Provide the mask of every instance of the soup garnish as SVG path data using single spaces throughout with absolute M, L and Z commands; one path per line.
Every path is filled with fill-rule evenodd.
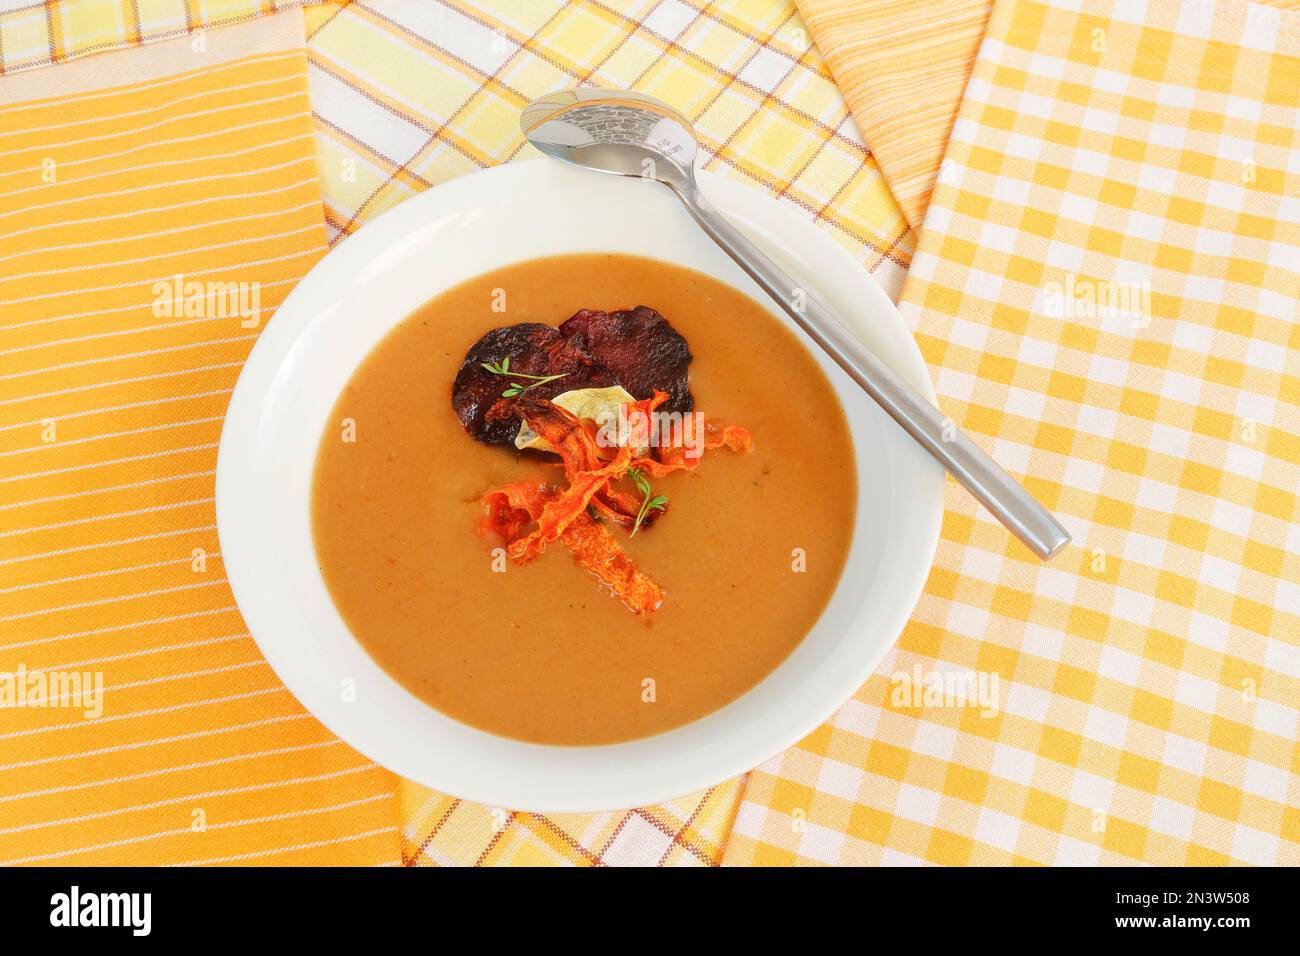
M 557 329 L 536 322 L 490 330 L 469 351 L 453 388 L 452 405 L 469 433 L 486 444 L 511 444 L 559 455 L 567 486 L 529 480 L 493 488 L 482 496 L 483 516 L 477 525 L 481 535 L 503 541 L 509 559 L 522 566 L 540 556 L 549 544 L 559 541 L 634 614 L 652 614 L 664 601 L 664 591 L 625 555 L 608 526 L 620 526 L 632 537 L 668 512 L 668 497 L 654 492 L 650 479 L 696 467 L 705 449 L 725 447 L 738 453 L 752 448 L 751 433 L 738 426 L 719 427 L 694 411 L 687 371 L 691 358 L 686 342 L 656 310 L 642 306 L 624 311 L 581 310 Z M 563 379 L 593 384 L 542 397 Z M 503 348 L 518 349 L 512 354 L 496 355 Z M 493 398 L 488 386 L 493 380 L 498 394 Z M 675 390 L 675 397 L 655 382 Z

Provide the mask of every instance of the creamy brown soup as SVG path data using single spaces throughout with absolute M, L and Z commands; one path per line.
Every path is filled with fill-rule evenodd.
M 321 571 L 338 609 L 358 641 L 402 686 L 444 713 L 488 732 L 530 741 L 571 745 L 606 744 L 659 733 L 706 715 L 744 693 L 780 664 L 814 625 L 838 582 L 848 551 L 856 504 L 856 473 L 848 425 L 832 387 L 810 354 L 767 310 L 741 293 L 703 274 L 663 262 L 622 255 L 570 255 L 525 262 L 474 278 L 431 301 L 396 327 L 365 359 L 342 392 L 319 445 L 312 504 L 315 542 Z M 754 435 L 751 451 L 709 450 L 695 469 L 660 477 L 652 484 L 671 503 L 664 517 L 632 538 L 616 530 L 619 546 L 666 592 L 662 606 L 652 615 L 634 615 L 557 542 L 532 563 L 495 570 L 491 543 L 476 534 L 481 495 L 492 487 L 534 476 L 557 477 L 541 454 L 481 444 L 467 434 L 450 405 L 450 387 L 470 346 L 489 328 L 531 321 L 557 325 L 581 308 L 626 309 L 642 304 L 658 309 L 686 339 L 694 356 L 690 378 L 696 409 L 720 423 L 742 425 Z

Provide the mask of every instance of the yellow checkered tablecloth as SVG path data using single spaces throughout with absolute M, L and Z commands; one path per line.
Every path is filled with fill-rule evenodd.
M 962 106 L 903 295 L 902 307 L 935 374 L 941 405 L 1063 517 L 1076 542 L 1051 565 L 1041 566 L 951 485 L 938 559 L 923 597 L 893 656 L 831 724 L 752 775 L 727 850 L 727 862 L 813 862 L 1295 864 L 1300 861 L 1300 751 L 1296 744 L 1300 675 L 1300 325 L 1296 325 L 1300 259 L 1300 22 L 1293 13 L 1237 2 L 1097 3 L 1081 14 L 1067 0 L 998 0 Z M 898 704 L 889 676 L 918 669 L 999 675 L 1002 702 L 990 720 L 971 708 Z

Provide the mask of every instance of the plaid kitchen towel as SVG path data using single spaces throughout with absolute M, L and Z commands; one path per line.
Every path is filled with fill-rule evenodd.
M 1067 0 L 997 0 L 948 148 L 901 304 L 933 369 L 941 405 L 1064 519 L 1075 543 L 1051 564 L 1041 565 L 952 484 L 935 568 L 911 623 L 883 668 L 829 725 L 752 773 L 726 851 L 727 863 L 1300 864 L 1300 510 L 1300 17 L 1274 8 L 1228 0 L 1121 0 L 1083 5 Z
M 325 731 L 278 682 L 245 629 L 225 580 L 214 522 L 213 479 L 222 417 L 241 364 L 269 314 L 327 248 L 316 164 L 301 14 L 294 14 L 0 78 L 0 864 L 395 863 L 398 858 L 396 780 Z
M 0 0 L 0 74 L 60 63 L 92 54 L 183 36 L 196 31 L 241 23 L 272 13 L 299 7 L 313 0 Z

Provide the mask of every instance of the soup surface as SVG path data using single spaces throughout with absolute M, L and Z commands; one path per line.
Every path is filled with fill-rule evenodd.
M 747 296 L 701 273 L 658 261 L 623 255 L 571 255 L 524 262 L 474 278 L 431 301 L 396 327 L 360 365 L 340 396 L 321 440 L 315 469 L 312 508 L 317 559 L 333 599 L 355 637 L 394 678 L 427 703 L 462 721 L 498 735 L 551 744 L 601 745 L 655 734 L 704 716 L 742 694 L 780 664 L 815 623 L 836 587 L 848 550 L 856 505 L 856 474 L 848 424 L 831 386 L 811 355 L 775 317 Z M 464 430 L 450 403 L 450 389 L 468 349 L 489 328 L 531 321 L 557 325 L 580 309 L 630 309 L 640 303 L 655 308 L 685 337 L 694 356 L 690 379 L 696 410 L 721 423 L 742 425 L 754 435 L 751 451 L 709 450 L 695 469 L 653 479 L 654 493 L 668 497 L 669 511 L 633 537 L 617 531 L 618 545 L 666 592 L 662 606 L 652 615 L 634 615 L 557 542 L 529 565 L 504 564 L 475 531 L 485 490 L 532 476 L 555 480 L 554 456 L 480 444 Z

